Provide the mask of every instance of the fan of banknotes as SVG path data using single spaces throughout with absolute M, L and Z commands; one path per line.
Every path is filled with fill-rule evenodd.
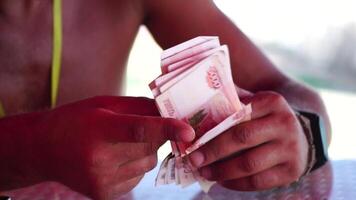
M 240 102 L 232 76 L 228 48 L 226 45 L 220 45 L 219 37 L 209 36 L 200 36 L 175 46 L 164 51 L 161 56 L 161 68 L 162 74 L 149 84 L 151 90 L 155 99 L 157 106 L 162 117 L 179 119 L 189 124 L 193 127 L 196 136 L 194 141 L 190 143 L 181 143 L 171 142 L 172 149 L 172 153 L 167 156 L 162 163 L 156 179 L 156 186 L 161 185 L 174 183 L 185 187 L 195 182 L 199 182 L 204 190 L 207 191 L 213 183 L 206 180 L 190 167 L 189 163 L 184 157 L 194 151 L 228 129 L 244 121 L 249 120 L 252 111 L 250 105 L 245 105 Z

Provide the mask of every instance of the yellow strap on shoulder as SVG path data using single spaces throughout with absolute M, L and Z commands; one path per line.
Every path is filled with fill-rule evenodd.
M 62 4 L 61 0 L 53 0 L 53 42 L 52 61 L 51 82 L 51 107 L 53 108 L 55 107 L 57 102 L 58 92 L 60 77 L 61 66 L 62 48 Z M 4 117 L 6 113 L 3 106 L 0 101 L 0 118 Z
M 1 101 L 0 104 L 0 118 L 4 117 L 5 115 L 5 111 L 3 107 Z
M 62 47 L 62 7 L 61 0 L 54 0 L 53 3 L 53 42 L 52 61 L 51 82 L 51 107 L 53 108 L 56 106 L 57 102 L 59 86 L 60 76 L 61 67 Z

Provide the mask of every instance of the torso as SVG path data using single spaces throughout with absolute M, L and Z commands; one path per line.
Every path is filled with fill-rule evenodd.
M 121 86 L 124 77 L 126 61 L 132 44 L 143 17 L 142 10 L 137 0 L 122 0 L 118 1 L 106 0 L 81 0 L 75 1 L 63 0 L 63 49 L 58 104 L 59 105 L 98 95 L 121 95 Z M 52 0 L 47 0 L 34 12 L 29 14 L 26 19 L 16 21 L 0 14 L 0 100 L 3 104 L 8 114 L 40 110 L 48 108 L 50 104 L 50 76 L 52 53 Z

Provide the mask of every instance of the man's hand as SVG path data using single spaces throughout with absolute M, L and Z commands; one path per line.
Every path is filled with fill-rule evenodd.
M 308 144 L 300 124 L 286 100 L 279 94 L 272 92 L 260 92 L 249 97 L 247 101 L 252 103 L 252 117 L 251 121 L 240 124 L 223 133 L 188 156 L 188 158 L 193 166 L 199 169 L 200 174 L 209 180 L 216 181 L 227 188 L 239 190 L 262 190 L 285 185 L 296 181 L 303 173 L 307 165 Z
M 31 140 L 29 144 L 34 165 L 39 169 L 42 181 L 49 180 L 58 181 L 77 191 L 96 199 L 111 199 L 132 189 L 138 183 L 145 173 L 156 166 L 157 158 L 157 148 L 167 140 L 182 141 L 188 142 L 194 139 L 194 130 L 188 125 L 175 119 L 167 119 L 153 116 L 158 114 L 152 100 L 141 98 L 117 97 L 98 97 L 63 106 L 41 114 L 41 120 L 31 132 Z M 25 165 L 31 165 L 31 163 L 21 163 Z

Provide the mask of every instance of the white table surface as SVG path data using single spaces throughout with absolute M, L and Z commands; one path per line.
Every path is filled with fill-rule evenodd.
M 158 167 L 147 174 L 139 184 L 135 187 L 133 191 L 119 198 L 121 200 L 158 200 L 169 200 L 173 199 L 186 200 L 204 200 L 233 199 L 250 200 L 271 199 L 299 199 L 322 200 L 326 199 L 337 200 L 349 200 L 356 199 L 356 160 L 339 160 L 337 161 L 332 161 L 323 167 L 304 179 L 301 183 L 292 185 L 292 186 L 275 190 L 260 192 L 241 192 L 228 190 L 217 185 L 213 186 L 209 193 L 202 192 L 198 184 L 193 185 L 183 189 L 175 185 L 155 187 L 154 184 L 155 177 L 158 171 Z M 57 183 L 49 182 L 5 193 L 17 200 L 21 200 L 34 199 L 38 200 L 57 199 L 55 200 L 63 199 L 67 200 L 78 199 L 83 200 L 88 198 L 72 191 L 68 188 Z

